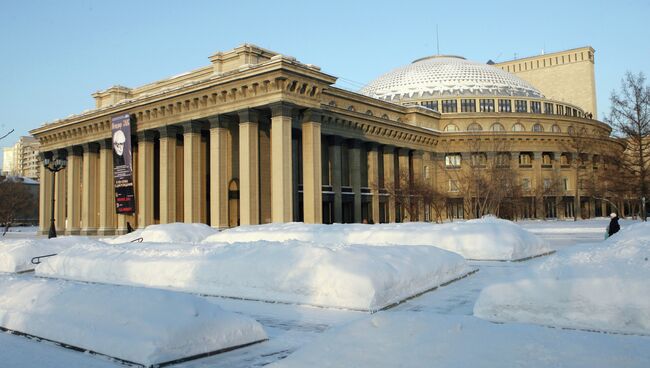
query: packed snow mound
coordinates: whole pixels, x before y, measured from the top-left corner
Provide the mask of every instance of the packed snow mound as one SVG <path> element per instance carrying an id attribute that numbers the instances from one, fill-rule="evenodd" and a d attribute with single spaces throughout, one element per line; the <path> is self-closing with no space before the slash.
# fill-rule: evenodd
<path id="1" fill-rule="evenodd" d="M 582 329 L 650 335 L 650 256 L 650 223 L 638 223 L 625 228 L 602 243 L 572 248 L 555 255 L 530 270 L 529 277 L 517 281 L 493 285 L 482 291 L 474 307 L 474 314 L 479 317 L 500 322 L 523 322 Z"/>
<path id="2" fill-rule="evenodd" d="M 112 238 L 105 238 L 101 240 L 107 243 L 112 244 L 129 243 L 141 237 L 144 242 L 165 243 L 197 243 L 214 234 L 220 231 L 205 224 L 195 223 L 188 224 L 184 223 L 173 223 L 171 224 L 151 225 L 128 234 Z"/>
<path id="3" fill-rule="evenodd" d="M 13 239 L 9 239 L 0 241 L 0 272 L 4 272 L 11 273 L 29 271 L 33 270 L 36 266 L 31 263 L 31 259 L 35 257 L 51 254 L 55 254 L 75 245 L 79 244 L 98 243 L 86 237 L 74 236 L 69 237 L 61 237 L 50 239 L 29 238 Z"/>
<path id="4" fill-rule="evenodd" d="M 287 357 L 269 366 L 275 368 L 312 367 L 411 367 L 415 368 L 444 367 L 454 368 L 477 367 L 558 367 L 581 368 L 606 367 L 650 367 L 650 354 L 647 347 L 650 340 L 618 335 L 596 334 L 580 331 L 566 331 L 529 325 L 506 325 L 489 323 L 473 317 L 405 312 L 383 312 L 339 328 L 332 329 Z"/>
<path id="5" fill-rule="evenodd" d="M 376 310 L 458 278 L 471 271 L 464 259 L 457 254 L 432 247 L 393 246 L 377 247 L 362 245 L 328 246 L 295 241 L 277 242 L 257 242 L 226 244 L 183 245 L 166 243 L 141 243 L 135 247 L 129 244 L 108 247 L 95 244 L 81 245 L 67 250 L 41 264 L 36 270 L 37 275 L 95 282 L 165 288 L 209 295 L 360 310 Z"/>
<path id="6" fill-rule="evenodd" d="M 415 245 L 434 246 L 460 254 L 467 259 L 478 260 L 518 260 L 545 254 L 551 251 L 547 243 L 542 239 L 512 222 L 491 217 L 463 222 L 442 224 L 420 223 L 379 224 L 375 225 L 352 224 L 314 225 L 299 223 L 271 224 L 239 227 L 222 231 L 205 239 L 203 243 L 218 242 L 230 243 L 265 240 L 279 241 L 296 240 L 313 242 L 324 245 L 362 244 L 371 245 Z"/>
<path id="7" fill-rule="evenodd" d="M 108 285 L 90 285 L 66 281 L 29 278 L 2 277 L 0 284 L 0 326 L 32 335 L 148 366 L 265 340 L 267 337 L 261 325 L 253 319 L 223 310 L 203 298 L 188 294 L 153 289 L 124 287 Z"/>

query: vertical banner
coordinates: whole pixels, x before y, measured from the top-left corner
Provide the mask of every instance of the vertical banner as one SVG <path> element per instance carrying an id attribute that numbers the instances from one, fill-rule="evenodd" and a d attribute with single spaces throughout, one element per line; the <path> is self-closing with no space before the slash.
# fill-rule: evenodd
<path id="1" fill-rule="evenodd" d="M 115 116 L 111 118 L 112 128 L 113 162 L 116 206 L 116 212 L 119 214 L 131 214 L 135 212 L 135 201 L 133 181 L 132 164 L 131 131 L 130 118 L 129 113 L 123 115 Z"/>

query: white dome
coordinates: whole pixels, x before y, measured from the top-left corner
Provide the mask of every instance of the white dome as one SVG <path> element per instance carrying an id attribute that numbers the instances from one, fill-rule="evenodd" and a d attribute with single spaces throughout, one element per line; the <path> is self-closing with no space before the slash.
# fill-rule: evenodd
<path id="1" fill-rule="evenodd" d="M 383 75 L 371 82 L 362 89 L 360 93 L 376 98 L 388 100 L 431 98 L 450 96 L 517 96 L 537 98 L 543 98 L 541 92 L 527 82 L 511 74 L 493 66 L 469 61 L 457 56 L 445 56 L 439 55 L 415 60 L 412 64 L 395 69 Z"/>

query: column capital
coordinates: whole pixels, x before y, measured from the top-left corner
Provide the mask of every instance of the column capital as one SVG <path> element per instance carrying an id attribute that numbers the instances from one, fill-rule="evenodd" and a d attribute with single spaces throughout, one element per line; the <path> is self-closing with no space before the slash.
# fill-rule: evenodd
<path id="1" fill-rule="evenodd" d="M 281 102 L 275 102 L 268 105 L 271 110 L 271 116 L 274 117 L 282 116 L 291 117 L 293 112 L 297 106 L 291 103 L 284 102 L 280 101 Z"/>
<path id="2" fill-rule="evenodd" d="M 258 111 L 253 109 L 248 108 L 246 109 L 238 110 L 237 112 L 239 119 L 239 123 L 248 123 L 252 122 L 255 123 L 259 123 L 259 115 L 260 115 Z"/>
<path id="3" fill-rule="evenodd" d="M 346 139 L 346 142 L 349 148 L 360 148 L 362 143 L 360 140 L 352 138 L 348 139 Z"/>
<path id="4" fill-rule="evenodd" d="M 180 131 L 179 127 L 173 125 L 169 125 L 157 129 L 158 132 L 161 139 L 164 138 L 176 138 L 176 135 L 180 133 Z"/>
<path id="5" fill-rule="evenodd" d="M 56 152 L 56 156 L 59 158 L 63 158 L 67 157 L 68 152 L 66 148 L 65 150 L 64 148 L 62 149 L 57 149 Z"/>
<path id="6" fill-rule="evenodd" d="M 67 148 L 67 152 L 68 156 L 81 156 L 83 153 L 83 151 L 82 147 L 77 145 L 78 146 L 72 146 Z"/>
<path id="7" fill-rule="evenodd" d="M 318 123 L 320 124 L 322 120 L 322 111 L 319 109 L 315 109 L 311 108 L 304 111 L 302 119 L 302 123 Z"/>
<path id="8" fill-rule="evenodd" d="M 145 130 L 137 132 L 137 135 L 138 141 L 143 142 L 153 142 L 155 139 L 155 131 L 153 130 Z"/>
<path id="9" fill-rule="evenodd" d="M 368 151 L 377 151 L 379 147 L 379 144 L 375 142 L 364 142 L 365 146 Z"/>
<path id="10" fill-rule="evenodd" d="M 86 153 L 98 153 L 99 151 L 99 144 L 95 142 L 90 142 L 82 144 L 83 152 Z"/>
<path id="11" fill-rule="evenodd" d="M 207 118 L 207 119 L 209 123 L 209 127 L 210 129 L 221 128 L 228 128 L 230 125 L 235 120 L 233 116 L 223 114 L 219 114 L 219 115 L 212 116 Z"/>
<path id="12" fill-rule="evenodd" d="M 412 156 L 415 158 L 423 158 L 424 154 L 424 151 L 420 150 L 413 150 Z"/>
<path id="13" fill-rule="evenodd" d="M 395 147 L 390 145 L 383 145 L 382 147 L 382 151 L 385 153 L 389 153 L 394 154 L 395 152 Z"/>
<path id="14" fill-rule="evenodd" d="M 398 151 L 399 155 L 409 155 L 409 154 L 411 150 L 412 149 L 401 147 L 397 149 L 399 150 Z"/>
<path id="15" fill-rule="evenodd" d="M 41 161 L 42 161 L 45 159 L 52 159 L 53 157 L 53 152 L 49 151 L 41 151 L 39 154 Z"/>
<path id="16" fill-rule="evenodd" d="M 191 120 L 187 122 L 185 122 L 180 124 L 183 130 L 183 134 L 200 134 L 205 124 L 201 121 L 195 120 Z"/>
<path id="17" fill-rule="evenodd" d="M 534 151 L 533 154 L 533 158 L 536 160 L 540 160 L 542 158 L 542 154 L 544 154 L 540 151 Z"/>
<path id="18" fill-rule="evenodd" d="M 98 143 L 100 147 L 100 149 L 112 149 L 112 138 L 104 138 L 106 139 L 101 139 Z"/>

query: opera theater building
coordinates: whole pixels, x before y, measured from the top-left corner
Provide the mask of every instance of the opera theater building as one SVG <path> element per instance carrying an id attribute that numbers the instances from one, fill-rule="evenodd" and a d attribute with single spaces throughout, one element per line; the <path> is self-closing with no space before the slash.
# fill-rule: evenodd
<path id="1" fill-rule="evenodd" d="M 159 223 L 198 222 L 220 228 L 262 223 L 301 221 L 309 223 L 436 221 L 493 214 L 507 218 L 550 218 L 602 216 L 611 209 L 606 190 L 607 152 L 622 152 L 625 146 L 610 136 L 611 128 L 597 119 L 594 74 L 594 49 L 587 47 L 500 63 L 478 63 L 456 56 L 428 56 L 383 74 L 356 93 L 334 86 L 337 77 L 323 73 L 319 67 L 247 43 L 232 50 L 212 55 L 208 66 L 136 88 L 116 86 L 94 93 L 96 108 L 40 127 L 30 132 L 40 141 L 43 158 L 68 162 L 57 175 L 41 168 L 40 228 L 47 231 L 53 202 L 57 230 L 69 234 L 124 234 L 128 224 L 135 228 Z"/>

